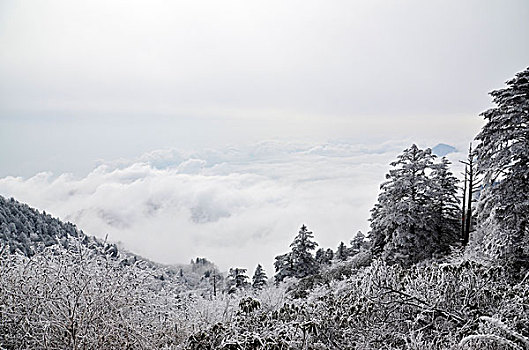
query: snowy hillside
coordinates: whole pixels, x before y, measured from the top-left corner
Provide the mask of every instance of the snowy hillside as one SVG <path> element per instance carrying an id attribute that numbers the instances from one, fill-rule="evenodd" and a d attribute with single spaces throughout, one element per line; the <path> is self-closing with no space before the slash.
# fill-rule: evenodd
<path id="1" fill-rule="evenodd" d="M 374 350 L 379 349 L 529 349 L 529 169 L 528 136 L 529 130 L 529 68 L 507 81 L 507 87 L 490 93 L 496 106 L 481 114 L 487 121 L 475 139 L 477 146 L 469 150 L 463 182 L 454 176 L 450 161 L 412 143 L 391 161 L 370 214 L 370 231 L 365 234 L 359 231 L 346 242 L 338 242 L 331 248 L 318 244 L 319 233 L 303 223 L 297 232 L 284 232 L 292 240 L 273 256 L 274 275 L 259 263 L 251 276 L 247 267 L 234 266 L 225 274 L 205 258 L 194 258 L 189 265 L 169 266 L 154 263 L 88 236 L 71 224 L 62 222 L 12 199 L 0 198 L 0 349 L 221 349 L 225 350 L 340 349 Z M 259 247 L 246 247 L 250 254 Z"/>

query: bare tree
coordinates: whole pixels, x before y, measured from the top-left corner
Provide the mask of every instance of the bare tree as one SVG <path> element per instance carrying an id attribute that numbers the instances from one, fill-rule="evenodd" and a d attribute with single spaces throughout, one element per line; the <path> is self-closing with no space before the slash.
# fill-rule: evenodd
<path id="1" fill-rule="evenodd" d="M 462 233 L 462 237 L 463 245 L 467 245 L 469 241 L 470 233 L 472 229 L 473 203 L 476 203 L 475 194 L 480 190 L 480 181 L 476 179 L 477 165 L 475 162 L 475 153 L 472 148 L 472 142 L 469 147 L 467 160 L 460 162 L 465 164 L 465 171 L 463 199 Z"/>

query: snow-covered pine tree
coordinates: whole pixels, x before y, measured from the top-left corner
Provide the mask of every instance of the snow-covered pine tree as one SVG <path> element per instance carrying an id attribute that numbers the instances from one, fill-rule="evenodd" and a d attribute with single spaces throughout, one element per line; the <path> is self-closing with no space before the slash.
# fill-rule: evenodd
<path id="1" fill-rule="evenodd" d="M 368 244 L 369 243 L 365 241 L 365 235 L 361 232 L 363 231 L 358 231 L 354 238 L 350 241 L 351 247 L 351 255 L 354 255 L 362 251 L 367 248 Z"/>
<path id="2" fill-rule="evenodd" d="M 319 265 L 330 265 L 334 256 L 334 252 L 330 248 L 326 250 L 324 248 L 320 248 L 316 251 L 315 255 L 315 259 L 316 261 Z"/>
<path id="3" fill-rule="evenodd" d="M 387 181 L 382 184 L 378 202 L 372 210 L 370 235 L 373 253 L 381 256 L 389 262 L 397 262 L 405 264 L 414 263 L 430 257 L 435 253 L 444 251 L 448 243 L 453 241 L 452 236 L 452 231 L 448 229 L 452 213 L 453 195 L 456 190 L 455 181 L 448 169 L 448 161 L 443 161 L 439 164 L 434 164 L 435 157 L 429 149 L 421 150 L 415 144 L 399 155 L 397 161 L 391 163 L 392 168 L 386 176 Z"/>
<path id="4" fill-rule="evenodd" d="M 291 252 L 282 255 L 276 256 L 274 265 L 276 273 L 275 278 L 276 282 L 280 282 L 287 277 L 291 277 L 302 278 L 317 273 L 318 269 L 318 264 L 312 252 L 318 245 L 313 239 L 314 237 L 312 232 L 307 230 L 306 226 L 303 224 L 291 245 Z"/>
<path id="5" fill-rule="evenodd" d="M 334 251 L 330 248 L 328 248 L 325 253 L 325 261 L 327 261 L 329 265 L 334 258 Z"/>
<path id="6" fill-rule="evenodd" d="M 319 245 L 313 240 L 314 236 L 312 231 L 308 231 L 306 226 L 302 225 L 296 237 L 290 246 L 292 249 L 292 255 L 294 270 L 294 277 L 301 278 L 317 273 L 318 269 L 318 265 L 312 253 L 312 251 Z"/>
<path id="7" fill-rule="evenodd" d="M 325 263 L 325 250 L 324 248 L 320 248 L 316 251 L 315 256 L 315 260 L 316 260 L 319 265 L 320 263 L 320 265 Z"/>
<path id="8" fill-rule="evenodd" d="M 257 289 L 261 289 L 265 286 L 267 285 L 267 280 L 268 278 L 264 270 L 260 264 L 258 264 L 252 278 L 252 284 L 253 288 Z"/>
<path id="9" fill-rule="evenodd" d="M 340 261 L 344 261 L 347 260 L 348 254 L 348 250 L 344 242 L 342 241 L 341 241 L 337 248 L 337 250 L 335 256 L 334 256 L 336 260 Z"/>
<path id="10" fill-rule="evenodd" d="M 450 163 L 444 156 L 439 163 L 432 165 L 433 170 L 431 174 L 432 186 L 431 195 L 432 201 L 431 203 L 436 225 L 435 227 L 434 242 L 436 247 L 436 251 L 441 252 L 448 252 L 451 245 L 459 241 L 460 227 L 460 217 L 459 200 L 457 196 L 458 190 L 458 180 L 449 169 Z"/>
<path id="11" fill-rule="evenodd" d="M 246 275 L 247 269 L 241 268 L 230 268 L 227 279 L 228 289 L 228 293 L 232 293 L 239 289 L 246 288 L 249 284 L 247 280 L 250 278 Z"/>
<path id="12" fill-rule="evenodd" d="M 292 253 L 289 252 L 275 257 L 274 267 L 276 273 L 274 277 L 276 283 L 282 282 L 285 278 L 294 276 L 294 268 L 293 264 Z"/>
<path id="13" fill-rule="evenodd" d="M 483 176 L 483 187 L 478 205 L 478 213 L 479 229 L 474 238 L 473 244 L 481 247 L 489 256 L 506 258 L 511 261 L 513 267 L 517 270 L 521 268 L 529 268 L 529 191 L 529 68 L 527 68 L 512 79 L 506 82 L 507 87 L 490 93 L 496 106 L 482 113 L 487 122 L 475 139 L 480 141 L 476 149 L 478 168 L 479 173 Z"/>

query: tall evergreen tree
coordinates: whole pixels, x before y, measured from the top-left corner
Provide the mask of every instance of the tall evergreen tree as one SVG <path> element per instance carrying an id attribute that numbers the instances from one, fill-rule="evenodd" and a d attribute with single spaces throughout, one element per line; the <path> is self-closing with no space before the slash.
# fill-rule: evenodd
<path id="1" fill-rule="evenodd" d="M 295 274 L 294 270 L 294 266 L 291 252 L 290 252 L 275 257 L 274 267 L 276 272 L 274 278 L 276 283 L 283 281 L 286 277 L 293 277 Z"/>
<path id="2" fill-rule="evenodd" d="M 277 283 L 288 277 L 302 278 L 317 273 L 318 269 L 318 264 L 312 252 L 318 245 L 313 239 L 314 237 L 312 232 L 307 230 L 306 226 L 303 224 L 291 245 L 291 252 L 277 256 L 274 265 L 276 272 L 275 279 Z"/>
<path id="3" fill-rule="evenodd" d="M 321 248 L 318 248 L 318 250 L 316 250 L 316 254 L 314 254 L 314 259 L 319 263 L 317 264 L 322 264 L 325 257 L 325 249 Z"/>
<path id="4" fill-rule="evenodd" d="M 245 288 L 249 285 L 248 281 L 249 277 L 246 275 L 247 269 L 241 268 L 230 268 L 228 275 L 227 281 L 228 287 L 228 293 L 232 293 L 239 289 Z"/>
<path id="5" fill-rule="evenodd" d="M 313 232 L 308 230 L 306 226 L 303 224 L 291 245 L 294 270 L 294 277 L 301 278 L 317 273 L 318 267 L 312 252 L 318 245 L 313 239 Z"/>
<path id="6" fill-rule="evenodd" d="M 490 93 L 496 106 L 481 114 L 487 122 L 476 138 L 480 142 L 476 149 L 476 153 L 479 173 L 483 176 L 483 187 L 478 205 L 478 220 L 480 224 L 480 228 L 474 243 L 481 245 L 484 251 L 492 256 L 507 257 L 517 269 L 524 267 L 529 269 L 529 108 L 529 67 L 507 82 L 507 87 Z"/>
<path id="7" fill-rule="evenodd" d="M 334 256 L 334 252 L 330 248 L 326 250 L 324 248 L 320 248 L 316 251 L 315 255 L 315 259 L 316 261 L 319 265 L 330 265 Z"/>
<path id="8" fill-rule="evenodd" d="M 350 241 L 351 247 L 351 254 L 354 255 L 362 251 L 368 247 L 368 242 L 365 241 L 365 235 L 361 232 L 363 231 L 358 231 L 354 238 Z"/>
<path id="9" fill-rule="evenodd" d="M 436 250 L 448 252 L 449 246 L 459 240 L 460 218 L 459 200 L 457 196 L 459 180 L 453 175 L 449 168 L 450 163 L 444 156 L 440 162 L 432 166 L 433 170 L 431 174 L 432 183 L 433 187 L 431 192 L 432 198 L 431 204 L 435 221 L 435 235 L 434 235 Z"/>
<path id="10" fill-rule="evenodd" d="M 325 260 L 329 262 L 328 263 L 329 265 L 334 258 L 334 251 L 330 248 L 328 248 L 325 253 Z"/>
<path id="11" fill-rule="evenodd" d="M 258 289 L 262 289 L 265 285 L 266 287 L 268 277 L 267 276 L 264 270 L 260 264 L 258 264 L 252 278 L 252 284 L 253 288 Z"/>
<path id="12" fill-rule="evenodd" d="M 387 181 L 382 184 L 378 202 L 372 210 L 370 235 L 373 253 L 381 255 L 389 262 L 399 262 L 405 264 L 413 263 L 431 257 L 434 253 L 442 251 L 451 240 L 452 235 L 450 229 L 447 225 L 453 202 L 452 196 L 457 189 L 454 183 L 454 179 L 447 169 L 448 165 L 447 161 L 443 161 L 439 164 L 434 164 L 435 157 L 430 149 L 422 150 L 413 145 L 401 154 L 396 161 L 391 163 L 392 168 L 386 176 Z"/>
<path id="13" fill-rule="evenodd" d="M 335 255 L 335 259 L 339 261 L 343 261 L 347 260 L 348 254 L 348 250 L 346 246 L 343 241 L 338 245 L 337 250 Z"/>
<path id="14" fill-rule="evenodd" d="M 325 255 L 325 250 L 324 248 L 320 248 L 316 251 L 315 255 L 315 259 L 319 265 L 324 263 Z"/>

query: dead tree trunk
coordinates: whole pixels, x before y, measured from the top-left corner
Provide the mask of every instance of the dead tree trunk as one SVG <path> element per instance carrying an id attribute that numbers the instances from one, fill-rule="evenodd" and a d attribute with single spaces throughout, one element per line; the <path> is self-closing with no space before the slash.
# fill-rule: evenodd
<path id="1" fill-rule="evenodd" d="M 468 168 L 468 187 L 467 210 L 465 219 L 466 219 L 465 229 L 465 233 L 466 241 L 468 242 L 471 225 L 472 211 L 473 179 L 474 173 L 473 169 L 474 169 L 472 149 L 472 145 L 471 144 L 469 149 Z"/>
<path id="2" fill-rule="evenodd" d="M 476 173 L 475 170 L 474 155 L 472 149 L 472 144 L 470 144 L 469 150 L 468 157 L 467 161 L 460 161 L 466 165 L 465 170 L 465 181 L 463 201 L 463 211 L 462 220 L 463 222 L 462 227 L 463 245 L 467 245 L 469 241 L 469 238 L 472 227 L 472 209 L 473 197 L 474 193 L 478 190 L 478 182 L 475 178 Z"/>
<path id="3" fill-rule="evenodd" d="M 466 233 L 466 222 L 465 218 L 466 218 L 466 203 L 467 181 L 467 170 L 468 166 L 465 166 L 464 177 L 464 185 L 462 199 L 461 220 L 461 236 L 463 245 L 466 246 L 468 243 L 468 236 Z"/>

